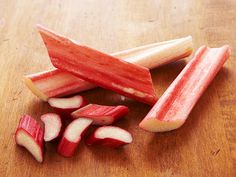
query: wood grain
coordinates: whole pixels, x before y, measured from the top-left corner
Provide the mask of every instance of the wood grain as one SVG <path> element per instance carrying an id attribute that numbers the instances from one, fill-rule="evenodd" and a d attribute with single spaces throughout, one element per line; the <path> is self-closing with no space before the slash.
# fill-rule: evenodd
<path id="1" fill-rule="evenodd" d="M 236 0 L 190 0 L 186 1 L 178 0 L 139 0 L 135 1 L 129 0 L 107 0 L 101 1 L 97 0 L 66 0 L 62 1 L 56 0 L 43 0 L 39 1 L 23 0 L 0 0 L 0 107 L 1 111 L 0 124 L 0 177 L 25 176 L 53 176 L 61 177 L 84 176 L 101 177 L 105 176 L 170 177 L 198 176 L 231 177 L 236 176 L 236 65 L 236 57 L 235 53 L 236 47 Z M 82 142 L 76 155 L 71 159 L 64 158 L 55 153 L 56 144 L 48 144 L 43 165 L 38 163 L 22 148 L 15 145 L 14 138 L 14 132 L 21 114 L 27 113 L 37 118 L 42 114 L 51 110 L 47 104 L 42 102 L 31 93 L 24 85 L 22 81 L 22 75 L 47 69 L 52 67 L 41 39 L 35 28 L 36 23 L 42 24 L 58 32 L 90 46 L 109 53 L 154 42 L 191 35 L 193 36 L 195 49 L 204 44 L 214 47 L 229 44 L 232 48 L 232 56 L 196 105 L 184 126 L 175 131 L 155 134 L 145 132 L 138 128 L 138 124 L 149 110 L 149 106 L 131 100 L 121 101 L 120 95 L 101 89 L 97 89 L 81 94 L 94 103 L 105 104 L 124 104 L 129 106 L 131 113 L 124 119 L 116 124 L 127 129 L 133 134 L 134 142 L 130 145 L 118 150 L 114 150 L 97 147 L 88 147 Z M 188 59 L 164 66 L 152 71 L 156 92 L 160 96 L 174 79 L 185 65 Z"/>

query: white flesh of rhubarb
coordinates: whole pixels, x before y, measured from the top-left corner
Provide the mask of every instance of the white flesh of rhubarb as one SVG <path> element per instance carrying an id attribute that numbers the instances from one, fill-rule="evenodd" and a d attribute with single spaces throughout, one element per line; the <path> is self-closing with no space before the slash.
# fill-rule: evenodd
<path id="1" fill-rule="evenodd" d="M 50 106 L 58 108 L 66 109 L 67 108 L 76 108 L 80 106 L 82 101 L 84 101 L 80 98 L 82 97 L 78 97 L 74 96 L 76 97 L 66 98 L 50 98 L 48 101 L 48 102 L 50 105 Z"/>
<path id="2" fill-rule="evenodd" d="M 42 160 L 43 162 L 41 149 L 35 141 L 31 136 L 32 135 L 30 135 L 23 130 L 19 130 L 16 135 L 16 139 L 17 143 L 18 144 L 26 148 L 35 158 L 38 162 L 42 162 Z"/>
<path id="3" fill-rule="evenodd" d="M 59 115 L 53 113 L 49 113 L 41 117 L 41 119 L 44 123 L 45 127 L 44 139 L 46 142 L 51 140 L 58 136 L 60 132 L 62 125 L 61 120 L 59 116 Z M 48 115 L 48 119 L 47 117 Z"/>
<path id="4" fill-rule="evenodd" d="M 120 127 L 108 126 L 104 128 L 103 127 L 99 128 L 96 132 L 96 138 L 101 139 L 109 138 L 118 140 L 126 143 L 130 143 L 132 142 L 132 138 L 131 134 L 124 130 L 119 128 Z"/>
<path id="5" fill-rule="evenodd" d="M 79 118 L 75 120 L 70 124 L 69 123 L 69 127 L 67 127 L 64 135 L 66 139 L 72 142 L 76 142 L 75 143 L 79 141 L 81 137 L 81 135 L 84 131 L 92 122 L 92 120 L 84 118 Z"/>

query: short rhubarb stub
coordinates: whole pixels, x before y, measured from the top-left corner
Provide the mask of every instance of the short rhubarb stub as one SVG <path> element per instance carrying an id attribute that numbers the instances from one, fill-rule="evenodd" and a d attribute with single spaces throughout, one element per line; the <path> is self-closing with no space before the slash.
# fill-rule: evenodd
<path id="1" fill-rule="evenodd" d="M 51 140 L 55 139 L 59 136 L 61 131 L 62 125 L 61 119 L 59 115 L 54 113 L 47 113 L 41 116 L 42 123 L 43 121 L 44 123 L 44 130 L 45 128 L 44 137 L 44 141 L 47 142 L 51 141 Z"/>
<path id="2" fill-rule="evenodd" d="M 44 132 L 40 125 L 35 119 L 28 115 L 23 115 L 20 120 L 19 124 L 15 133 L 15 138 L 16 144 L 17 144 L 26 148 L 33 156 L 38 162 L 42 162 L 43 160 L 43 154 L 44 144 L 43 140 Z"/>
<path id="3" fill-rule="evenodd" d="M 69 126 L 66 130 L 64 135 L 66 139 L 72 142 L 76 142 L 80 141 L 81 137 L 82 136 L 84 132 L 87 128 L 92 122 L 92 120 L 84 118 L 81 118 L 74 120 Z"/>
<path id="4" fill-rule="evenodd" d="M 59 144 L 57 149 L 58 153 L 65 157 L 72 157 L 74 154 L 77 148 L 82 137 L 88 128 L 92 123 L 92 120 L 84 118 L 78 118 L 73 121 L 67 126 L 65 131 Z"/>
<path id="5" fill-rule="evenodd" d="M 66 98 L 50 98 L 48 101 L 50 105 L 51 106 L 56 108 L 67 109 L 77 109 L 81 107 L 81 106 L 85 104 L 85 101 L 83 97 L 79 95 L 75 95 L 77 96 L 74 96 Z"/>
<path id="6" fill-rule="evenodd" d="M 96 133 L 96 137 L 100 139 L 103 139 L 108 138 L 117 140 L 122 141 L 126 143 L 130 143 L 132 142 L 132 138 L 129 132 L 128 134 L 127 131 L 124 130 L 117 127 L 112 126 L 108 126 L 105 128 L 99 129 Z"/>
<path id="7" fill-rule="evenodd" d="M 107 125 L 111 124 L 127 115 L 129 111 L 128 107 L 122 105 L 114 106 L 110 106 L 94 104 L 90 104 L 88 105 L 83 107 L 75 111 L 71 114 L 72 119 L 77 119 L 75 118 L 82 117 L 92 119 L 94 125 Z"/>
<path id="8" fill-rule="evenodd" d="M 64 117 L 70 117 L 70 114 L 74 111 L 86 105 L 87 104 L 87 100 L 83 97 L 79 95 L 75 95 L 75 96 L 64 98 L 49 98 L 48 102 L 50 106 L 54 108 L 57 113 Z"/>
<path id="9" fill-rule="evenodd" d="M 97 128 L 92 135 L 88 138 L 87 143 L 89 145 L 93 145 L 93 144 L 97 145 L 101 145 L 113 148 L 116 148 L 130 143 L 133 141 L 132 136 L 129 132 L 121 128 L 114 126 L 104 126 Z"/>

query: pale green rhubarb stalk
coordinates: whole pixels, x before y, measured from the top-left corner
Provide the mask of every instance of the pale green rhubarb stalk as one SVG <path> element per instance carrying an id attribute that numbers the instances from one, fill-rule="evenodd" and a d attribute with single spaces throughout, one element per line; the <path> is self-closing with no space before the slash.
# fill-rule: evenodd
<path id="1" fill-rule="evenodd" d="M 186 66 L 161 97 L 139 125 L 143 129 L 152 132 L 159 132 L 168 131 L 179 128 L 184 123 L 192 109 L 200 97 L 214 78 L 225 62 L 229 57 L 231 52 L 230 47 L 226 45 L 220 48 L 209 48 L 205 46 L 200 47 L 193 58 Z"/>
<path id="2" fill-rule="evenodd" d="M 173 62 L 188 56 L 192 53 L 192 36 L 182 38 L 163 42 L 146 45 L 134 48 L 111 54 L 113 56 L 120 58 L 124 60 L 150 69 L 155 68 L 168 63 Z M 25 76 L 25 83 L 30 90 L 37 96 L 41 99 L 45 101 L 52 97 L 61 97 L 77 93 L 91 89 L 96 87 L 96 85 L 84 80 L 77 77 L 68 72 L 57 69 L 53 69 Z"/>

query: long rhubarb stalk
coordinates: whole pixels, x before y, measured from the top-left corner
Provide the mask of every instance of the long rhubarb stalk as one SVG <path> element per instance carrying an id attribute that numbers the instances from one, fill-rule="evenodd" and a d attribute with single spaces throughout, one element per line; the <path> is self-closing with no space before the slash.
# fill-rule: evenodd
<path id="1" fill-rule="evenodd" d="M 146 45 L 134 48 L 111 54 L 113 56 L 124 59 L 125 61 L 137 64 L 151 69 L 170 62 L 175 61 L 188 56 L 192 53 L 192 37 L 188 36 L 183 38 L 167 41 Z M 41 99 L 45 101 L 52 97 L 60 97 L 69 95 L 84 91 L 96 87 L 95 85 L 76 77 L 68 72 L 63 71 L 56 69 L 45 71 L 25 76 L 25 83 L 30 90 L 37 96 Z"/>
<path id="2" fill-rule="evenodd" d="M 139 125 L 143 129 L 152 132 L 159 132 L 168 131 L 179 128 L 184 123 L 192 109 L 196 103 L 207 87 L 214 78 L 225 62 L 229 57 L 231 52 L 229 46 L 226 45 L 220 48 L 208 48 L 205 46 L 199 48 L 194 57 L 186 66 L 161 97 Z"/>
<path id="3" fill-rule="evenodd" d="M 90 48 L 79 44 L 53 32 L 41 26 L 37 26 L 39 31 L 47 49 L 52 63 L 55 67 L 60 69 L 64 71 L 67 71 L 85 80 L 95 84 L 103 88 L 111 90 L 123 95 L 151 105 L 155 104 L 157 98 L 154 90 L 150 73 L 147 68 L 136 65 L 126 62 L 114 57 Z"/>

